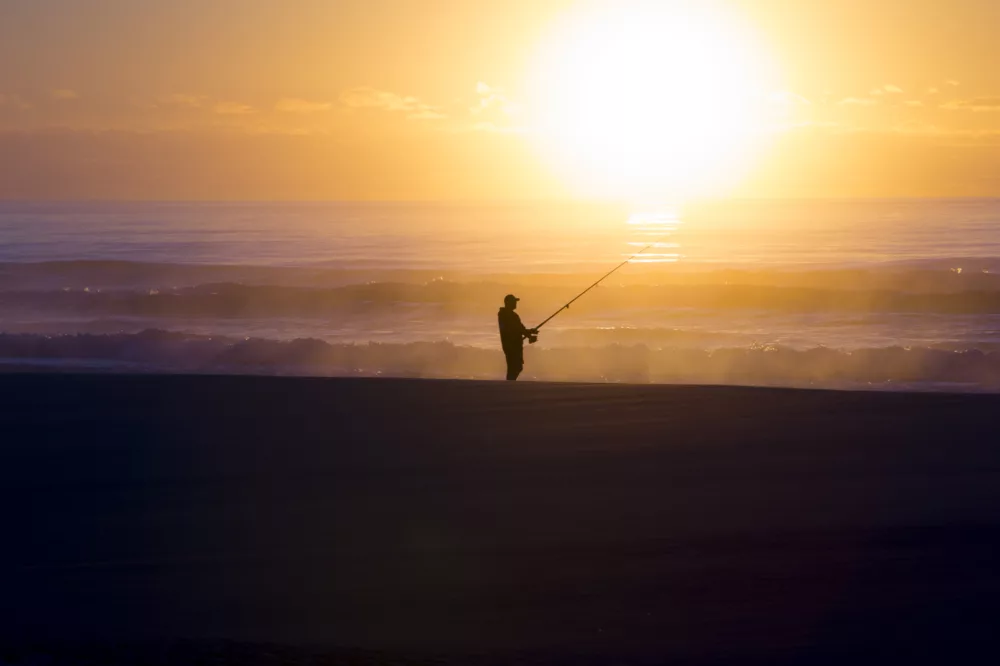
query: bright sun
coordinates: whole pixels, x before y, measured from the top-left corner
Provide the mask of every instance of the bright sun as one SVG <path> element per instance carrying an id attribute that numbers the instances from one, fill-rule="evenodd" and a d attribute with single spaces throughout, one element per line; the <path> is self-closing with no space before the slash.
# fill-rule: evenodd
<path id="1" fill-rule="evenodd" d="M 676 198 L 714 194 L 733 184 L 746 170 L 762 143 L 767 90 L 773 83 L 770 61 L 748 27 L 707 0 L 686 1 L 657 0 L 619 1 L 587 4 L 556 24 L 533 63 L 530 93 L 535 134 L 546 158 L 581 194 L 625 198 Z"/>

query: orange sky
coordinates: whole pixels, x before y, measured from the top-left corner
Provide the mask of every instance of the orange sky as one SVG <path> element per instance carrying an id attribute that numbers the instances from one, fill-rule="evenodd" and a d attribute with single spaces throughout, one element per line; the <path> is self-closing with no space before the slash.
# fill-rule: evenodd
<path id="1" fill-rule="evenodd" d="M 593 2 L 565 0 L 510 0 L 500 3 L 472 0 L 147 0 L 6 0 L 0 31 L 0 198 L 224 199 L 529 199 L 580 196 L 582 185 L 547 158 L 535 119 L 546 112 L 530 81 L 555 27 Z M 770 103 L 765 140 L 746 171 L 722 193 L 740 196 L 1000 196 L 1000 87 L 999 4 L 992 0 L 815 0 L 719 0 L 718 6 L 749 29 L 775 71 L 760 95 Z M 684 106 L 700 117 L 707 100 L 681 88 L 667 90 L 671 106 Z M 655 87 L 656 67 L 642 74 Z M 722 95 L 712 96 L 712 105 L 726 104 Z M 559 112 L 572 117 L 573 108 L 563 104 Z M 680 0 L 674 15 L 685 15 Z"/>

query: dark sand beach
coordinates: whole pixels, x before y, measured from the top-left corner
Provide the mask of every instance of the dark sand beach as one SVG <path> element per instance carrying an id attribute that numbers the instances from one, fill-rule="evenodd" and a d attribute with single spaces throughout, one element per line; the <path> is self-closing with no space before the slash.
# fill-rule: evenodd
<path id="1" fill-rule="evenodd" d="M 979 657 L 995 652 L 1000 595 L 1000 396 L 806 391 L 755 388 L 247 377 L 6 374 L 0 381 L 0 662 L 47 663 L 45 659 L 109 663 L 658 663 L 908 663 Z"/>

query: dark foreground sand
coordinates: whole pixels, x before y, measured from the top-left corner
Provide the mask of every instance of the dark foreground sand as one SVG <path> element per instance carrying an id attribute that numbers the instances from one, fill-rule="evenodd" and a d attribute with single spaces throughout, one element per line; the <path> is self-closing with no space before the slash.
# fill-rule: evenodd
<path id="1" fill-rule="evenodd" d="M 626 663 L 631 661 L 889 663 L 938 662 L 996 653 L 1000 608 L 1000 396 L 824 392 L 736 388 L 231 377 L 0 375 L 0 661 L 118 663 Z"/>

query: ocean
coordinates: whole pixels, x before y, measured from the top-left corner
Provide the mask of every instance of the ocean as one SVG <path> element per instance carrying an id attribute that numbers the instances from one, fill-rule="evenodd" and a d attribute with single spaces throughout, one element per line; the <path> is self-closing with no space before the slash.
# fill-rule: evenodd
<path id="1" fill-rule="evenodd" d="M 0 203 L 0 366 L 7 370 L 64 368 L 94 371 L 299 374 L 501 379 L 505 371 L 496 328 L 496 312 L 508 292 L 521 297 L 518 311 L 528 327 L 542 321 L 596 279 L 641 249 L 645 251 L 543 327 L 538 343 L 527 347 L 524 380 L 717 383 L 849 388 L 1000 391 L 1000 199 L 731 201 L 642 207 L 587 203 L 468 204 L 346 203 Z"/>

